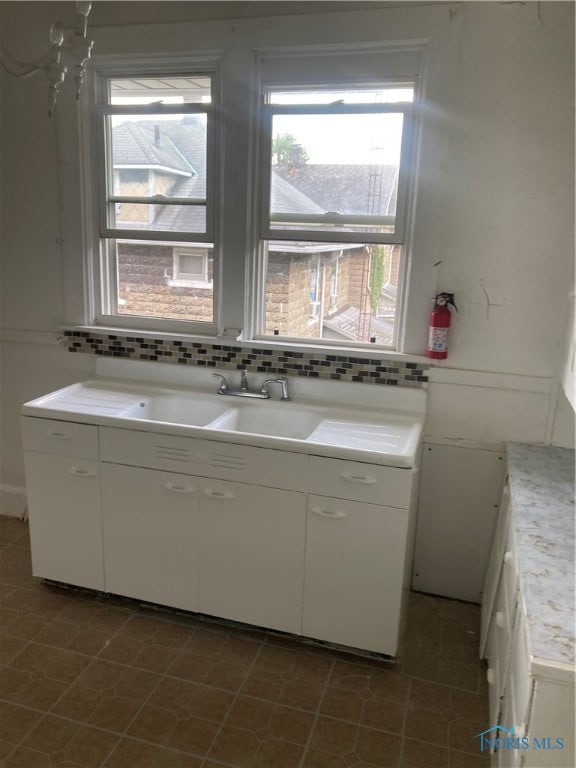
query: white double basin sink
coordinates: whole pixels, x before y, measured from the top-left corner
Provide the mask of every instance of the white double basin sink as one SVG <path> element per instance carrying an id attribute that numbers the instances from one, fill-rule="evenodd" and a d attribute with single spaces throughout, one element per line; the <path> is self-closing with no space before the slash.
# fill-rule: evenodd
<path id="1" fill-rule="evenodd" d="M 25 415 L 189 436 L 367 461 L 400 467 L 413 467 L 422 431 L 425 409 L 425 392 L 416 389 L 381 387 L 381 402 L 359 406 L 349 401 L 337 402 L 315 398 L 286 401 L 247 398 L 223 395 L 200 389 L 190 391 L 131 382 L 96 380 L 70 386 L 25 404 L 22 411 Z"/>

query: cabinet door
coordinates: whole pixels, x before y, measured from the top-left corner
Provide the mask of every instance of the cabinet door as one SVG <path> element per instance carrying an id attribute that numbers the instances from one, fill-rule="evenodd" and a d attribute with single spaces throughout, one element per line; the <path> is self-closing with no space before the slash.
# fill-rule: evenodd
<path id="1" fill-rule="evenodd" d="M 303 630 L 305 635 L 348 646 L 394 655 L 397 651 L 402 596 L 408 513 L 404 510 L 311 495 L 308 504 Z"/>
<path id="2" fill-rule="evenodd" d="M 197 610 L 197 485 L 197 478 L 171 473 L 111 464 L 102 464 L 102 493 L 106 588 L 110 592 L 188 610 Z"/>
<path id="3" fill-rule="evenodd" d="M 27 489 L 33 572 L 35 576 L 104 591 L 99 464 L 95 461 L 60 455 L 25 451 Z"/>
<path id="4" fill-rule="evenodd" d="M 305 495 L 295 492 L 206 479 L 203 483 L 200 500 L 200 539 L 202 544 L 199 556 L 199 610 L 204 613 L 293 633 L 301 633 L 301 620 L 305 530 Z"/>

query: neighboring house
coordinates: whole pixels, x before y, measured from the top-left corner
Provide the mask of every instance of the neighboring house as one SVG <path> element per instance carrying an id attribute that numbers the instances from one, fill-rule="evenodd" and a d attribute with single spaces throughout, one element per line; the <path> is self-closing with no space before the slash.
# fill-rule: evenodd
<path id="1" fill-rule="evenodd" d="M 366 247 L 357 245 L 278 241 L 268 243 L 266 290 L 266 333 L 285 337 L 371 340 L 384 345 L 393 343 L 395 296 L 398 279 L 399 255 L 395 246 L 379 246 L 378 256 L 367 257 Z M 119 309 L 122 313 L 210 322 L 213 317 L 212 295 L 213 263 L 211 248 L 203 244 L 154 242 L 129 240 L 118 243 L 119 285 Z M 113 159 L 114 193 L 120 195 L 204 198 L 206 193 L 205 128 L 201 117 L 189 116 L 180 121 L 125 121 L 113 128 Z M 319 213 L 342 210 L 361 213 L 387 213 L 395 198 L 395 169 L 389 166 L 306 165 L 274 168 L 271 187 L 272 209 L 289 213 Z M 121 228 L 170 231 L 178 241 L 178 232 L 203 231 L 205 210 L 202 206 L 120 203 L 116 206 L 116 223 Z M 370 288 L 370 263 L 375 258 L 383 259 L 384 278 L 378 299 L 372 300 Z"/>

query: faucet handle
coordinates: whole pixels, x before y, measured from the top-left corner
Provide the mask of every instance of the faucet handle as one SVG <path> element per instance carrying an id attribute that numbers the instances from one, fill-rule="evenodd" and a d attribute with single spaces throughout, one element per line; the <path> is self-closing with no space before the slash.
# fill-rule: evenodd
<path id="1" fill-rule="evenodd" d="M 218 391 L 219 394 L 223 394 L 228 392 L 228 383 L 226 377 L 220 374 L 213 373 L 212 376 L 221 380 L 220 383 Z"/>

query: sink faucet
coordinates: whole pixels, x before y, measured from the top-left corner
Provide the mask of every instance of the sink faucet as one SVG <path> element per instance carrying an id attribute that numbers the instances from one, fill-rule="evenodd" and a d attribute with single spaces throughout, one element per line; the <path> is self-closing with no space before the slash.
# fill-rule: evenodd
<path id="1" fill-rule="evenodd" d="M 216 378 L 220 380 L 218 391 L 218 395 L 227 395 L 260 399 L 270 399 L 270 394 L 268 388 L 269 384 L 273 383 L 277 383 L 281 384 L 281 400 L 287 401 L 291 399 L 288 393 L 288 379 L 284 377 L 266 379 L 262 384 L 259 390 L 249 390 L 248 378 L 246 369 L 241 369 L 240 383 L 238 387 L 231 387 L 226 377 L 220 374 L 211 374 Z"/>
<path id="2" fill-rule="evenodd" d="M 288 392 L 288 379 L 285 377 L 278 377 L 274 378 L 266 379 L 263 383 L 261 387 L 261 392 L 266 394 L 270 397 L 268 388 L 269 384 L 276 383 L 281 384 L 281 400 L 286 401 L 292 400 Z"/>

